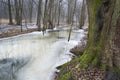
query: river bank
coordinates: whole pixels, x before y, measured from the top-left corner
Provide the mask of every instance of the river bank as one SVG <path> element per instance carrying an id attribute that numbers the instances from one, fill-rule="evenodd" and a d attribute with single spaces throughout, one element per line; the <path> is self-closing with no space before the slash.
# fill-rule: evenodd
<path id="1" fill-rule="evenodd" d="M 21 26 L 15 25 L 1 24 L 0 25 L 0 38 L 10 37 L 22 34 L 29 33 L 35 31 L 37 31 L 38 30 L 36 25 L 33 23 L 31 24 L 23 25 Z M 22 32 L 21 30 L 22 27 Z"/>

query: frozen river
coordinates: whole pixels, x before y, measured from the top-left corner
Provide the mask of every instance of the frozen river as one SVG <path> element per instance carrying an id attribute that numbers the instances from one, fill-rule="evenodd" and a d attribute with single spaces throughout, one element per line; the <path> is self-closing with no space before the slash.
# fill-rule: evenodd
<path id="1" fill-rule="evenodd" d="M 29 62 L 17 72 L 17 80 L 52 80 L 54 79 L 54 75 L 55 71 L 57 71 L 56 67 L 61 65 L 71 60 L 72 54 L 68 51 L 72 48 L 79 43 L 80 43 L 80 41 L 83 37 L 85 35 L 83 30 L 74 30 L 71 35 L 71 40 L 68 42 L 67 40 L 69 32 L 68 31 L 68 30 L 63 29 L 65 30 L 55 31 L 47 31 L 47 32 L 43 37 L 42 32 L 34 32 L 26 34 L 24 34 L 12 37 L 0 39 L 0 58 L 1 60 L 5 58 L 18 58 L 22 57 L 23 58 L 27 58 L 29 55 L 30 59 Z"/>

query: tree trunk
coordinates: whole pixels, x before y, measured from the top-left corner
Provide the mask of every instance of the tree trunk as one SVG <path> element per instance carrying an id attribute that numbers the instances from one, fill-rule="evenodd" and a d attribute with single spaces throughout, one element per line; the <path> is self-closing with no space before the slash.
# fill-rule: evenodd
<path id="1" fill-rule="evenodd" d="M 68 9 L 67 14 L 68 14 L 67 17 L 67 23 L 70 24 L 70 8 L 71 10 L 70 6 L 70 2 L 72 1 L 68 0 L 68 7 L 67 11 Z"/>
<path id="2" fill-rule="evenodd" d="M 57 25 L 58 27 L 60 22 L 60 18 L 61 8 L 61 4 L 62 0 L 59 0 L 58 5 L 58 20 Z"/>
<path id="3" fill-rule="evenodd" d="M 76 6 L 77 0 L 75 0 L 74 5 L 72 16 L 72 26 L 74 22 L 74 18 L 76 10 Z"/>
<path id="4" fill-rule="evenodd" d="M 45 3 L 44 12 L 43 25 L 43 33 L 44 35 L 44 31 L 47 29 L 47 25 L 48 18 L 47 14 L 48 16 L 47 10 L 48 12 L 47 3 L 48 5 L 48 0 L 45 0 Z"/>
<path id="5" fill-rule="evenodd" d="M 120 39 L 120 25 L 120 13 L 119 15 L 120 7 L 120 0 L 103 0 L 105 1 L 99 0 L 92 0 L 94 1 L 87 0 L 88 7 L 89 11 L 89 24 L 90 22 L 89 29 L 89 34 L 88 38 L 87 49 L 84 53 L 80 58 L 80 63 L 81 61 L 80 67 L 83 68 L 87 68 L 92 66 L 92 68 L 97 67 L 97 68 L 101 68 L 106 70 L 106 73 L 105 80 L 108 80 L 109 78 L 113 80 L 117 80 L 120 79 L 119 74 L 120 76 L 120 68 L 119 70 L 120 64 L 120 58 L 117 57 L 120 57 Z M 117 72 L 116 70 L 117 68 Z"/>
<path id="6" fill-rule="evenodd" d="M 58 76 L 58 79 L 56 80 L 64 80 L 62 79 L 69 80 L 77 80 L 82 78 L 83 76 L 82 77 L 81 73 L 82 69 L 85 70 L 85 73 L 90 70 L 97 69 L 95 73 L 98 73 L 98 76 L 100 76 L 97 70 L 101 70 L 106 74 L 101 76 L 102 77 L 104 77 L 100 80 L 119 80 L 120 78 L 120 41 L 120 4 L 120 0 L 87 0 L 88 11 L 89 15 L 89 31 L 87 44 L 86 49 L 83 53 L 82 55 L 68 63 L 63 66 L 62 67 L 61 71 Z M 96 76 L 92 76 L 86 77 L 91 74 L 89 72 L 87 76 L 87 74 L 82 74 L 85 75 L 86 75 L 84 79 L 86 80 L 88 78 L 89 80 L 89 77 L 93 77 L 92 80 L 95 79 Z M 74 75 L 75 72 L 78 75 Z M 73 65 L 73 66 L 71 69 L 71 65 Z M 80 53 L 79 51 L 78 54 Z M 70 66 L 70 70 L 69 68 Z"/>
<path id="7" fill-rule="evenodd" d="M 42 0 L 39 0 L 38 10 L 37 17 L 37 21 L 38 31 L 42 30 L 41 29 L 41 17 L 42 13 L 41 10 Z"/>
<path id="8" fill-rule="evenodd" d="M 70 29 L 68 39 L 68 43 L 69 41 L 71 36 L 73 23 L 74 23 L 74 17 L 76 9 L 76 4 L 77 0 L 75 0 L 74 5 L 73 13 L 72 18 L 73 16 L 72 21 L 72 23 Z"/>
<path id="9" fill-rule="evenodd" d="M 17 0 L 14 0 L 15 4 L 15 13 L 16 11 L 15 16 L 16 24 L 19 25 L 18 21 L 19 17 L 19 13 L 18 2 Z"/>
<path id="10" fill-rule="evenodd" d="M 22 25 L 22 17 L 23 5 L 23 0 L 14 0 L 15 2 L 15 7 L 16 15 L 15 13 L 16 16 L 15 17 L 17 26 L 18 25 Z"/>
<path id="11" fill-rule="evenodd" d="M 13 24 L 12 13 L 11 8 L 11 4 L 10 0 L 8 0 L 8 4 L 9 14 L 9 24 Z"/>
<path id="12" fill-rule="evenodd" d="M 33 11 L 33 0 L 30 0 L 29 3 L 29 22 L 32 23 L 32 19 Z"/>
<path id="13" fill-rule="evenodd" d="M 19 0 L 19 14 L 20 14 L 18 23 L 21 25 L 21 32 L 22 30 L 22 19 L 23 7 L 23 0 Z"/>
<path id="14" fill-rule="evenodd" d="M 80 17 L 79 28 L 81 29 L 83 26 L 85 22 L 85 9 L 86 5 L 85 7 L 85 1 L 83 0 L 82 5 Z"/>
<path id="15" fill-rule="evenodd" d="M 53 14 L 54 4 L 54 0 L 50 0 L 52 1 L 49 1 L 49 15 L 48 24 L 49 22 L 48 28 L 51 29 L 53 28 L 53 19 L 54 15 L 53 17 L 54 12 Z"/>
<path id="16" fill-rule="evenodd" d="M 54 21 L 54 26 L 56 26 L 57 20 L 57 4 L 55 4 L 54 9 L 54 16 L 53 23 Z M 56 2 L 56 1 L 55 0 L 55 2 Z"/>

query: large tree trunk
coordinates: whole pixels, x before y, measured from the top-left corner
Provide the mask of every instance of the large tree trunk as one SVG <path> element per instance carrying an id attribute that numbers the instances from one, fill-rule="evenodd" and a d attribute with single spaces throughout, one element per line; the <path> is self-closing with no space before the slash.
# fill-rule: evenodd
<path id="1" fill-rule="evenodd" d="M 120 80 L 120 43 L 120 6 L 120 0 L 87 0 L 88 9 L 89 17 L 89 32 L 87 44 L 86 49 L 80 57 L 68 63 L 62 67 L 61 71 L 58 76 L 58 79 L 56 80 L 64 80 L 62 79 L 69 80 L 77 80 L 80 78 L 81 74 L 86 75 L 85 78 L 85 80 L 89 77 L 86 77 L 91 74 L 89 73 L 88 75 L 81 72 L 81 68 L 82 69 L 86 70 L 86 73 L 88 72 L 87 71 L 95 69 L 100 70 L 98 69 L 105 71 L 105 75 L 100 76 L 103 77 L 101 80 Z M 98 80 L 96 79 L 91 75 L 92 76 L 89 76 L 93 78 L 89 79 L 87 80 L 94 80 L 92 79 Z M 100 75 L 100 73 L 96 73 L 98 74 L 99 77 Z M 77 75 L 75 74 L 77 71 Z M 80 53 L 79 51 L 78 55 Z M 96 70 L 95 73 L 97 72 Z M 71 67 L 72 65 L 72 69 Z M 70 66 L 70 70 L 69 68 Z"/>
<path id="2" fill-rule="evenodd" d="M 80 67 L 83 68 L 96 67 L 104 69 L 108 72 L 107 73 L 105 77 L 105 80 L 108 80 L 110 78 L 113 80 L 118 80 L 118 79 L 120 72 L 119 67 L 120 69 L 120 43 L 119 45 L 120 39 L 117 38 L 120 38 L 120 31 L 117 30 L 120 30 L 120 13 L 119 15 L 120 7 L 120 0 L 92 0 L 94 1 L 87 0 L 88 7 L 89 13 L 89 24 L 90 22 L 89 29 L 89 34 L 88 38 L 87 49 L 84 53 L 80 58 L 80 63 L 81 61 Z M 115 70 L 117 69 L 118 71 Z M 117 44 L 116 42 L 117 40 Z"/>

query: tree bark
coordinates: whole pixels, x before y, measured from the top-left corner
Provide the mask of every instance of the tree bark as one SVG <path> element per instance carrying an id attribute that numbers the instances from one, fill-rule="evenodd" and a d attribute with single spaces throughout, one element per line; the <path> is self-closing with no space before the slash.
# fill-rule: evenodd
<path id="1" fill-rule="evenodd" d="M 38 9 L 37 17 L 37 21 L 38 31 L 42 30 L 41 29 L 41 18 L 42 12 L 41 12 L 42 0 L 39 0 Z"/>
<path id="2" fill-rule="evenodd" d="M 15 17 L 17 26 L 18 25 L 22 25 L 22 17 L 23 5 L 23 0 L 14 0 L 15 4 L 15 8 L 16 14 L 15 13 L 16 16 Z"/>
<path id="3" fill-rule="evenodd" d="M 81 29 L 83 26 L 85 22 L 85 9 L 86 5 L 85 7 L 85 1 L 83 0 L 82 5 L 80 17 L 79 28 Z"/>
<path id="4" fill-rule="evenodd" d="M 68 42 L 69 42 L 71 35 L 72 31 L 72 27 L 74 23 L 74 17 L 76 9 L 76 6 L 77 0 L 75 0 L 74 5 L 73 13 L 72 17 L 73 17 L 72 19 L 72 23 L 70 29 L 68 38 Z"/>
<path id="5" fill-rule="evenodd" d="M 10 0 L 8 0 L 8 4 L 9 14 L 9 24 L 13 24 L 12 13 L 11 8 L 11 4 Z"/>
<path id="6" fill-rule="evenodd" d="M 29 0 L 29 22 L 32 23 L 32 19 L 33 11 L 33 0 Z"/>
<path id="7" fill-rule="evenodd" d="M 59 0 L 58 5 L 58 19 L 57 26 L 59 26 L 60 22 L 60 18 L 61 8 L 61 4 L 62 0 Z"/>
<path id="8" fill-rule="evenodd" d="M 47 28 L 48 15 L 47 11 L 48 13 L 48 7 L 47 3 L 48 5 L 48 0 L 45 0 L 45 3 L 44 12 L 43 25 L 43 31 L 42 29 L 43 33 L 44 36 L 44 32 Z"/>
<path id="9" fill-rule="evenodd" d="M 54 12 L 53 14 L 54 4 L 54 0 L 50 0 L 52 1 L 49 1 L 49 15 L 48 24 L 49 22 L 48 28 L 51 29 L 53 28 L 53 19 L 55 15 L 53 17 Z"/>

